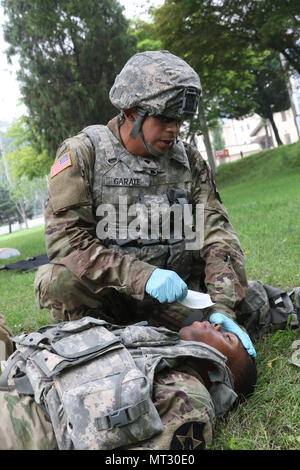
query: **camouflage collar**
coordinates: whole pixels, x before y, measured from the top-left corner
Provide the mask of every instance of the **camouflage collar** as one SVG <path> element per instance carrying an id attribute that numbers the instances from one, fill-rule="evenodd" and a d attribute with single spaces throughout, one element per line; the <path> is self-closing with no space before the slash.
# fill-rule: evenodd
<path id="1" fill-rule="evenodd" d="M 124 146 L 120 134 L 120 130 L 119 130 L 121 125 L 124 121 L 124 120 L 121 114 L 120 114 L 116 116 L 108 122 L 107 126 L 109 129 L 122 145 Z"/>

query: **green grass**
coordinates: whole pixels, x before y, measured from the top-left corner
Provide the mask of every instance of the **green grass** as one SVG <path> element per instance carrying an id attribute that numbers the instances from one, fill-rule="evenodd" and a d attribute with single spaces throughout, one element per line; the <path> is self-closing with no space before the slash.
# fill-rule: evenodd
<path id="1" fill-rule="evenodd" d="M 300 198 L 300 169 L 290 173 L 275 174 L 264 180 L 251 180 L 247 183 L 231 185 L 220 190 L 223 201 L 228 210 L 231 221 L 235 227 L 245 254 L 248 278 L 256 279 L 260 278 L 265 283 L 286 288 L 296 283 L 300 284 L 299 248 L 300 242 L 300 220 L 299 216 Z"/>
<path id="2" fill-rule="evenodd" d="M 258 381 L 256 390 L 253 396 L 229 413 L 226 418 L 217 422 L 213 443 L 209 448 L 220 450 L 300 450 L 299 402 L 300 392 L 300 384 L 299 369 L 288 362 L 291 352 L 291 344 L 299 335 L 299 330 L 276 331 L 263 338 L 256 344 L 258 375 Z"/>
<path id="3" fill-rule="evenodd" d="M 248 279 L 255 279 L 274 286 L 289 288 L 300 285 L 300 265 L 299 261 L 300 229 L 299 209 L 300 205 L 300 142 L 277 149 L 268 150 L 233 163 L 224 164 L 219 167 L 216 177 L 217 185 L 232 222 L 238 234 L 245 256 Z M 218 420 L 211 449 L 224 450 L 274 450 L 300 450 L 300 426 L 299 422 L 300 396 L 300 369 L 288 362 L 291 352 L 291 343 L 300 337 L 300 329 L 294 330 L 288 329 L 267 335 L 256 344 L 258 373 L 257 389 L 254 395 L 229 413 L 225 420 Z M 1 313 L 5 315 L 8 324 L 16 334 L 23 330 L 33 330 L 49 322 L 47 311 L 39 311 L 36 306 L 33 291 L 34 272 L 22 274 L 14 272 L 0 271 Z M 16 247 L 21 253 L 20 259 L 45 252 L 43 237 L 43 226 L 0 236 L 0 247 Z M 18 257 L 1 262 L 5 264 L 15 261 Z"/>
<path id="4" fill-rule="evenodd" d="M 222 199 L 229 213 L 230 219 L 238 234 L 245 256 L 248 279 L 260 280 L 262 283 L 287 289 L 300 285 L 300 264 L 299 260 L 300 234 L 300 220 L 299 216 L 300 198 L 300 143 L 258 153 L 237 162 L 220 165 L 215 178 Z M 257 356 L 258 378 L 257 390 L 253 396 L 229 414 L 227 418 L 218 422 L 211 449 L 238 450 L 300 450 L 300 369 L 288 362 L 291 352 L 291 345 L 294 340 L 300 338 L 300 328 L 296 330 L 287 329 L 267 335 L 256 344 Z"/>
<path id="5" fill-rule="evenodd" d="M 16 335 L 22 331 L 32 331 L 49 322 L 48 313 L 44 310 L 40 310 L 36 307 L 33 289 L 33 284 L 36 271 L 25 273 L 4 270 L 0 272 L 0 313 L 4 315 L 8 324 Z M 15 262 L 21 259 L 45 253 L 44 232 L 44 227 L 40 226 L 29 229 L 25 229 L 14 232 L 10 234 L 0 236 L 0 248 L 8 247 L 18 249 L 21 255 L 4 260 L 0 260 L 0 266 Z"/>

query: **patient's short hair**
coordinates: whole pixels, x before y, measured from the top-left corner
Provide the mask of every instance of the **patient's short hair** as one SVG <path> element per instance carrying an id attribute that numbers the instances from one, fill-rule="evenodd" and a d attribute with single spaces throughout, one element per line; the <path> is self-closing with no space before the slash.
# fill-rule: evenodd
<path id="1" fill-rule="evenodd" d="M 234 388 L 240 399 L 246 398 L 250 396 L 254 392 L 257 381 L 257 370 L 255 358 L 249 355 L 245 348 L 241 345 L 241 359 L 233 372 L 234 376 Z"/>

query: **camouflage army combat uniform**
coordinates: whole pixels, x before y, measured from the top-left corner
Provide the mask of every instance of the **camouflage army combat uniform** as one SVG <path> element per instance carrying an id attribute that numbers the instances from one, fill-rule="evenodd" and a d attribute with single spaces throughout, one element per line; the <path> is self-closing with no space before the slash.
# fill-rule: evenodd
<path id="1" fill-rule="evenodd" d="M 187 449 L 201 449 L 211 441 L 215 422 L 215 411 L 211 397 L 198 373 L 186 364 L 177 365 L 176 370 L 169 368 L 155 375 L 152 398 L 163 425 L 164 432 L 138 444 L 127 446 L 126 449 L 164 450 L 172 448 L 180 450 Z M 9 391 L 0 389 L 0 405 L 1 415 L 0 438 L 0 449 L 57 449 L 58 447 L 53 427 L 43 410 L 35 401 L 32 396 L 26 396 L 18 393 L 11 380 Z M 242 318 L 249 329 L 249 333 L 255 339 L 259 332 L 263 334 L 269 331 L 268 325 L 272 324 L 276 327 L 283 327 L 289 315 L 293 310 L 300 320 L 300 287 L 296 288 L 288 292 L 266 286 L 257 281 L 249 281 L 249 288 L 242 312 Z M 6 351 L 13 351 L 13 344 L 7 336 L 12 334 L 1 316 L 0 322 L 1 339 L 6 346 Z M 2 361 L 8 359 L 8 353 L 0 357 Z M 289 360 L 299 367 L 299 361 Z M 290 299 L 294 301 L 295 307 L 291 304 Z"/>
<path id="2" fill-rule="evenodd" d="M 39 308 L 48 308 L 52 322 L 80 318 L 85 315 L 100 317 L 117 324 L 126 324 L 146 319 L 153 325 L 163 325 L 176 330 L 181 326 L 182 319 L 191 312 L 177 304 L 161 304 L 145 292 L 145 286 L 155 267 L 173 270 L 185 281 L 190 289 L 207 291 L 215 304 L 209 313 L 222 312 L 234 319 L 247 290 L 244 260 L 239 241 L 217 192 L 211 172 L 197 150 L 179 138 L 166 153 L 161 154 L 149 148 L 150 156 L 144 157 L 130 154 L 122 143 L 119 131 L 124 115 L 111 119 L 107 126 L 91 126 L 61 144 L 51 171 L 49 186 L 49 196 L 45 212 L 45 231 L 46 249 L 51 264 L 40 267 L 35 280 L 35 294 Z M 142 120 L 147 116 L 163 114 L 179 120 L 182 107 L 200 91 L 199 76 L 182 60 L 165 51 L 153 51 L 138 54 L 130 60 L 118 77 L 110 93 L 111 102 L 121 110 L 137 105 L 139 114 L 132 130 L 133 135 L 141 134 Z M 118 216 L 124 217 L 123 197 L 127 199 L 127 208 L 139 202 L 151 206 L 151 202 L 160 200 L 191 205 L 195 223 L 197 206 L 203 208 L 204 228 L 201 234 L 204 243 L 198 249 L 186 250 L 185 239 L 173 244 L 171 235 L 168 239 L 157 238 L 155 243 L 144 243 L 144 239 L 118 239 L 121 230 L 128 227 L 130 220 L 116 222 L 118 231 L 115 237 L 101 239 L 97 231 L 103 217 L 98 208 L 110 203 L 115 209 Z M 182 93 L 177 92 L 183 84 L 185 88 Z"/>
<path id="3" fill-rule="evenodd" d="M 174 440 L 174 449 L 182 450 L 187 449 L 202 450 L 212 439 L 215 418 L 209 393 L 203 384 L 193 376 L 186 373 L 172 370 L 155 377 L 153 400 L 161 418 L 164 429 L 163 433 L 137 445 L 123 448 L 130 450 L 170 450 L 171 441 Z M 21 395 L 14 389 L 9 392 L 0 390 L 0 407 L 1 413 L 0 436 L 0 450 L 57 450 L 58 448 L 52 424 L 46 417 L 43 411 L 36 403 L 32 397 Z M 178 438 L 174 437 L 174 432 L 178 428 Z"/>
<path id="4" fill-rule="evenodd" d="M 154 299 L 145 294 L 145 283 L 155 267 L 165 267 L 164 254 L 158 259 L 153 258 L 148 262 L 129 256 L 130 248 L 116 246 L 107 247 L 96 237 L 96 225 L 95 206 L 92 191 L 94 179 L 94 164 L 95 154 L 89 137 L 84 132 L 63 143 L 58 152 L 57 159 L 68 153 L 73 164 L 50 180 L 49 189 L 49 197 L 45 213 L 45 236 L 47 251 L 51 264 L 40 267 L 35 282 L 35 289 L 37 301 L 40 308 L 49 308 L 52 321 L 80 318 L 84 314 L 101 316 L 109 313 L 115 323 L 125 323 L 146 319 L 155 321 L 155 311 L 161 323 L 162 319 L 167 327 L 178 329 L 182 320 L 181 316 L 190 313 L 186 308 L 174 305 L 161 305 Z M 226 210 L 218 198 L 211 173 L 207 165 L 196 150 L 186 143 L 185 147 L 191 172 L 175 160 L 167 162 L 179 176 L 186 174 L 190 204 L 204 204 L 204 247 L 199 251 L 188 252 L 185 263 L 173 268 L 187 283 L 192 290 L 207 289 L 215 305 L 212 311 L 221 311 L 234 318 L 236 310 L 246 294 L 247 286 L 243 256 L 238 239 L 229 221 Z M 120 118 L 114 118 L 108 126 L 113 135 L 119 139 L 118 126 Z M 159 167 L 158 159 L 147 159 L 154 165 Z M 166 180 L 169 176 L 164 168 L 161 173 Z M 104 203 L 112 200 L 110 191 Z M 113 186 L 114 193 L 118 194 L 119 186 Z M 138 159 L 133 156 L 133 164 Z M 120 174 L 116 168 L 114 175 Z M 183 276 L 186 268 L 187 276 Z"/>

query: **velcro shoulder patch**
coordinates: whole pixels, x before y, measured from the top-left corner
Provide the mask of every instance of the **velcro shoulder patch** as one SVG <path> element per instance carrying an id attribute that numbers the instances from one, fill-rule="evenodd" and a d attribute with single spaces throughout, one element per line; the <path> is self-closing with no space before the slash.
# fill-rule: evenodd
<path id="1" fill-rule="evenodd" d="M 72 165 L 71 156 L 70 157 L 70 152 L 69 152 L 64 155 L 52 165 L 50 172 L 50 178 L 52 178 L 63 170 Z"/>
<path id="2" fill-rule="evenodd" d="M 68 152 L 64 150 L 55 162 L 58 163 L 57 167 L 51 168 L 51 176 L 49 180 L 49 190 L 48 192 L 54 213 L 61 211 L 74 206 L 81 206 L 87 204 L 89 201 L 89 197 L 87 191 L 87 184 L 86 184 L 80 162 L 81 157 L 77 154 L 81 152 L 71 148 Z"/>

